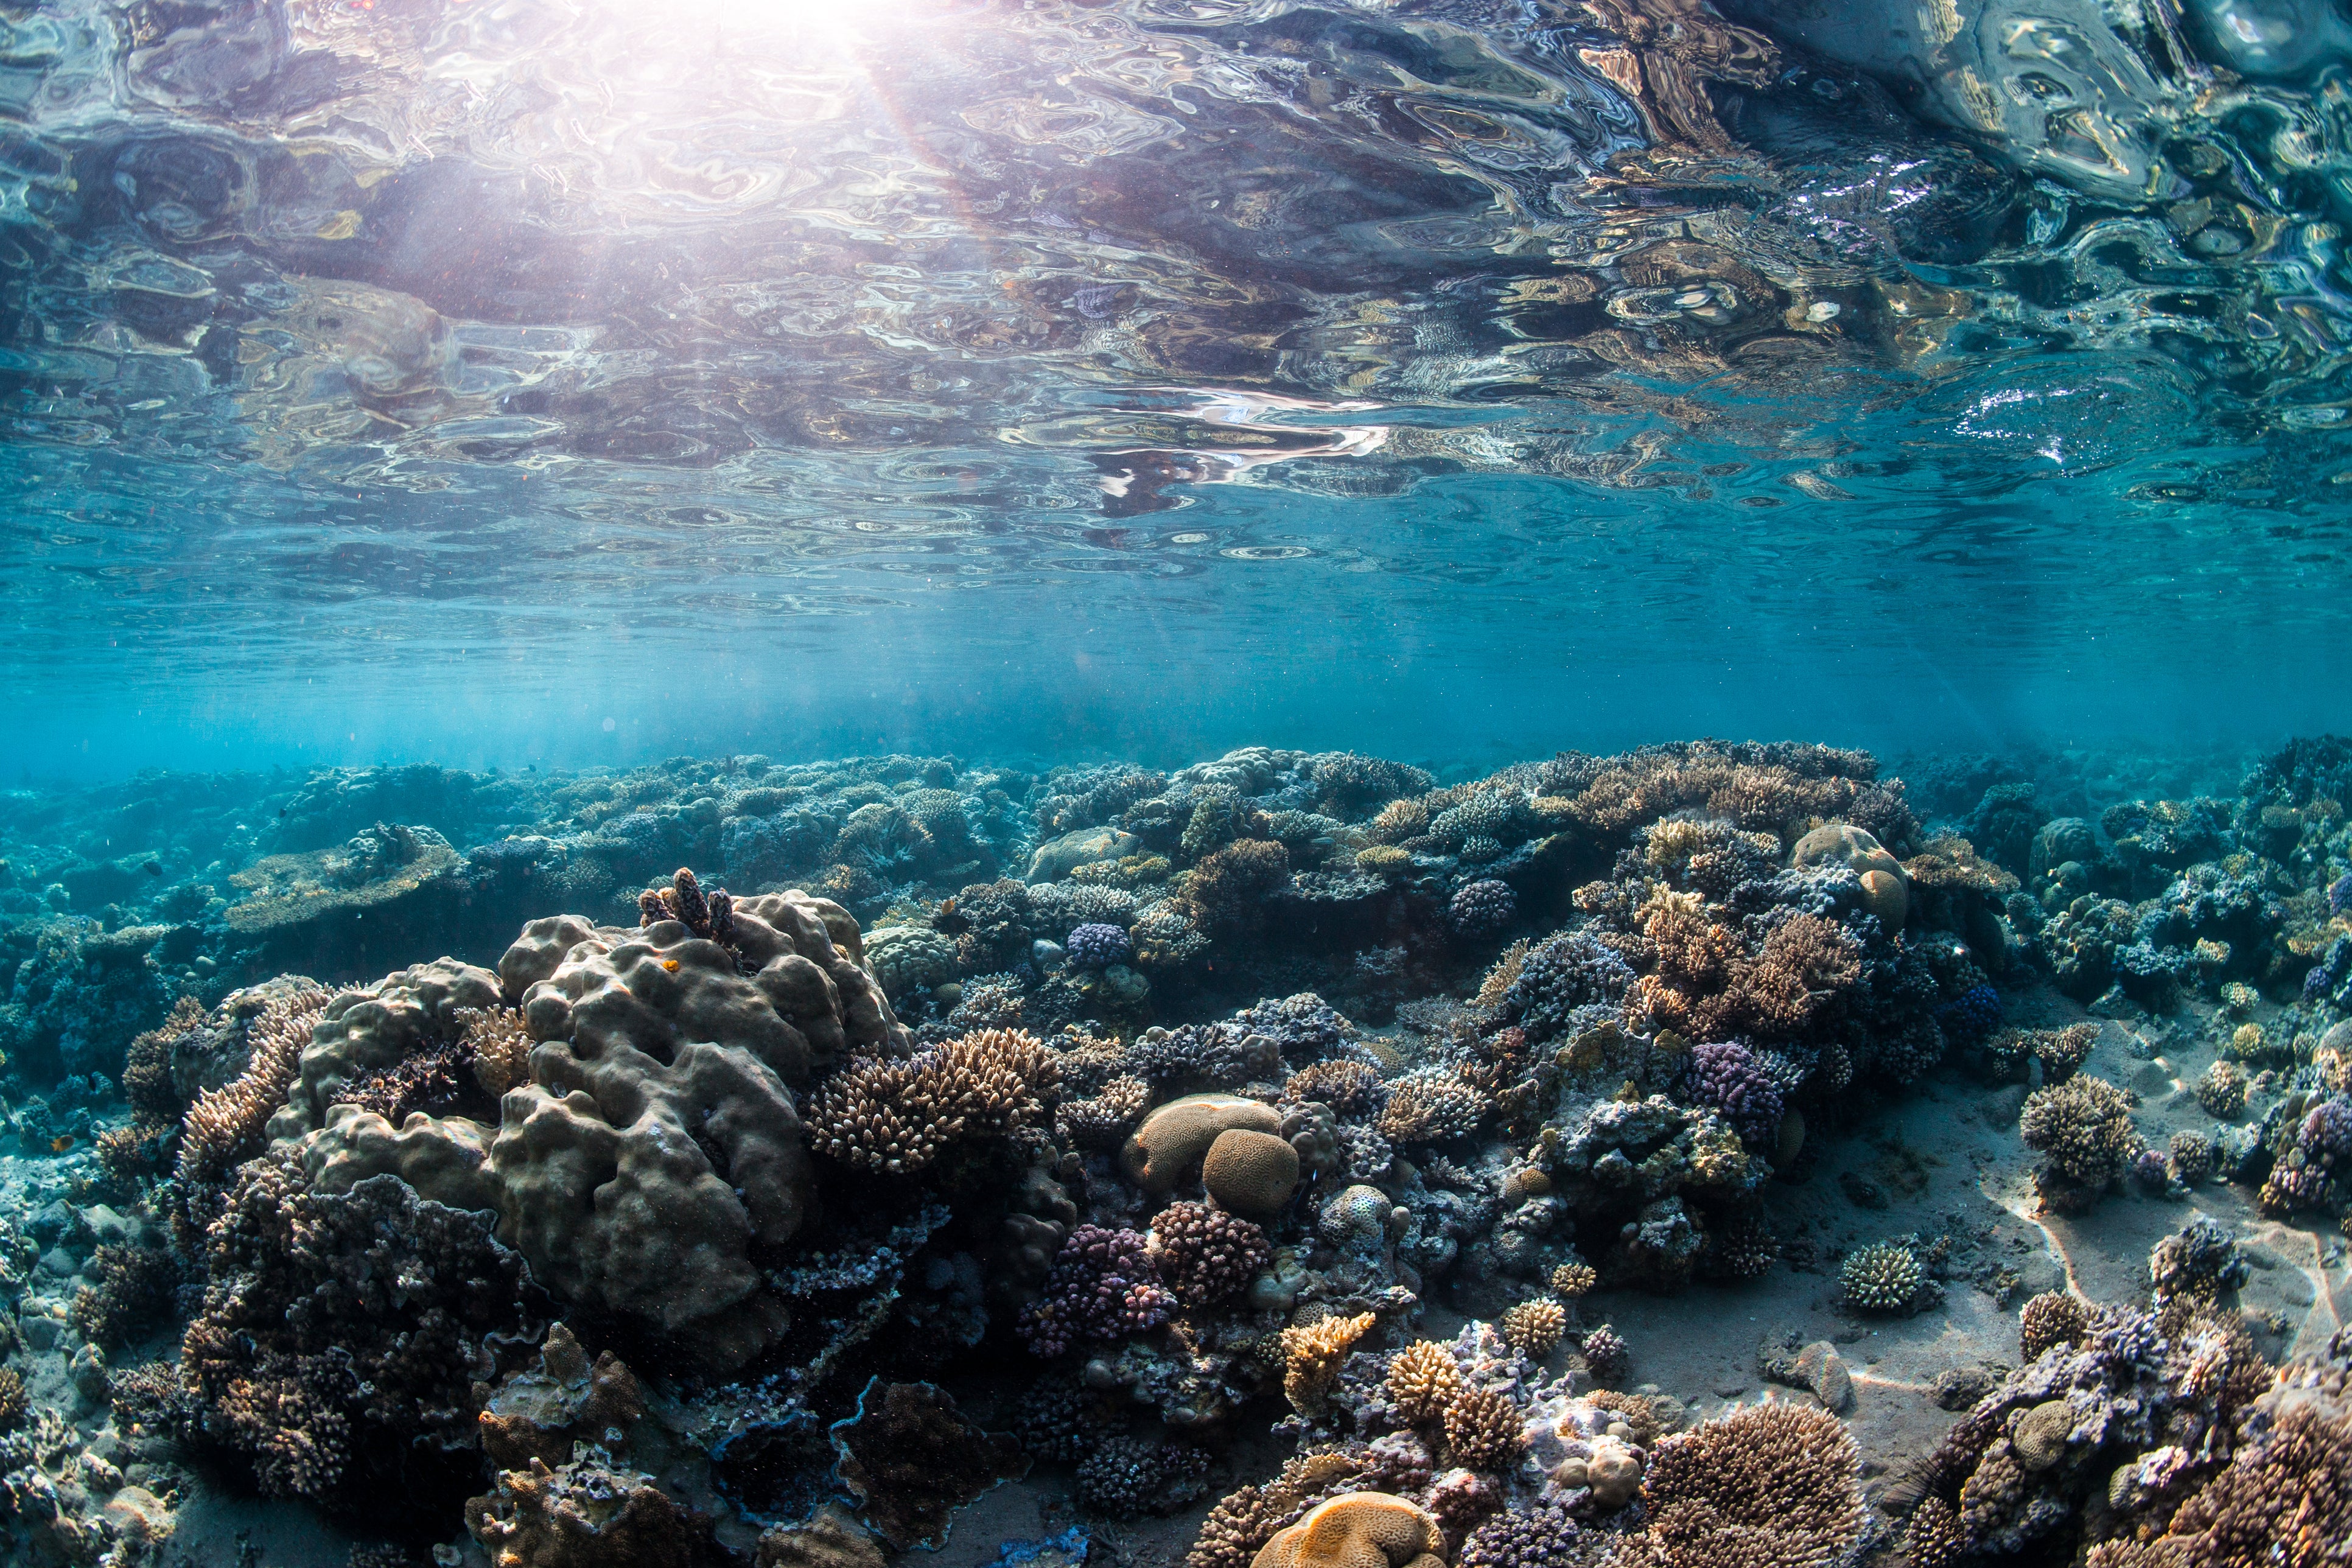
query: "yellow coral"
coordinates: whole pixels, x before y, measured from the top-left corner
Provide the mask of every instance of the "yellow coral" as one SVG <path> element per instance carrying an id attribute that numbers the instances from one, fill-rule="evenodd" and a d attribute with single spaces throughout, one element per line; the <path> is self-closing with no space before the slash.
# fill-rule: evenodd
<path id="1" fill-rule="evenodd" d="M 1303 1326 L 1283 1329 L 1281 1342 L 1285 1361 L 1284 1392 L 1293 1407 L 1304 1415 L 1318 1412 L 1343 1360 L 1357 1341 L 1378 1321 L 1374 1314 L 1366 1313 L 1349 1318 L 1331 1317 Z"/>
<path id="2" fill-rule="evenodd" d="M 1589 1265 L 1581 1263 L 1569 1263 L 1554 1268 L 1549 1278 L 1550 1287 L 1557 1295 L 1569 1298 L 1580 1297 L 1593 1289 L 1597 1283 L 1597 1272 Z"/>
<path id="3" fill-rule="evenodd" d="M 1389 1400 L 1408 1423 L 1418 1425 L 1437 1423 L 1462 1386 L 1458 1365 L 1447 1347 L 1434 1342 L 1422 1341 L 1408 1346 L 1393 1359 L 1386 1376 L 1385 1388 Z"/>
<path id="4" fill-rule="evenodd" d="M 1521 1302 L 1505 1313 L 1501 1325 L 1506 1340 L 1524 1353 L 1538 1360 L 1549 1355 L 1559 1343 L 1566 1329 L 1566 1312 L 1559 1302 L 1538 1298 Z"/>

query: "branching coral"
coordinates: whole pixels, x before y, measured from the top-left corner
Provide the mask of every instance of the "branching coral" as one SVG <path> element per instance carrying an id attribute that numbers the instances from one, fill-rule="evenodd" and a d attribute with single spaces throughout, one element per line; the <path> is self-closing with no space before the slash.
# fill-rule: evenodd
<path id="1" fill-rule="evenodd" d="M 2028 1097 L 2021 1112 L 2021 1132 L 2027 1146 L 2045 1155 L 2045 1165 L 2036 1176 L 2045 1203 L 2054 1208 L 2083 1207 L 2123 1176 L 2145 1145 L 2131 1119 L 2132 1099 L 2123 1090 L 2095 1076 L 2083 1074 Z"/>
<path id="2" fill-rule="evenodd" d="M 1507 1472 L 1515 1467 L 1527 1449 L 1523 1414 L 1508 1396 L 1493 1389 L 1472 1387 L 1459 1391 L 1446 1407 L 1443 1425 L 1448 1447 L 1456 1462 L 1473 1469 Z"/>
<path id="3" fill-rule="evenodd" d="M 78 1289 L 69 1310 L 69 1321 L 79 1333 L 103 1350 L 114 1351 L 168 1315 L 179 1271 L 169 1253 L 110 1242 L 98 1247 L 91 1264 L 98 1275 L 96 1282 Z"/>
<path id="4" fill-rule="evenodd" d="M 1643 1488 L 1649 1515 L 1642 1531 L 1630 1536 L 1615 1560 L 1630 1568 L 1825 1568 L 1841 1558 L 1860 1536 L 1864 1520 L 1858 1451 L 1843 1421 L 1824 1411 L 1778 1405 L 1755 1405 L 1663 1441 L 1650 1458 Z"/>
<path id="5" fill-rule="evenodd" d="M 1507 1340 L 1523 1353 L 1538 1360 L 1549 1355 L 1561 1342 L 1568 1320 L 1565 1310 L 1558 1301 L 1538 1299 L 1518 1303 L 1505 1313 L 1500 1326 Z"/>
<path id="6" fill-rule="evenodd" d="M 1449 1348 L 1436 1342 L 1416 1341 L 1395 1354 L 1384 1376 L 1384 1391 L 1389 1401 L 1407 1424 L 1427 1426 L 1442 1424 L 1446 1409 L 1464 1388 L 1459 1365 Z"/>
<path id="7" fill-rule="evenodd" d="M 946 1148 L 961 1141 L 996 1137 L 1045 1121 L 1045 1101 L 1056 1086 L 1059 1069 L 1052 1052 L 1025 1031 L 989 1029 L 967 1034 L 908 1060 L 860 1059 L 828 1079 L 807 1109 L 811 1147 L 856 1169 L 911 1174 L 929 1167 Z"/>
<path id="8" fill-rule="evenodd" d="M 1908 1312 L 1927 1279 L 1917 1256 L 1907 1247 L 1885 1244 L 1875 1244 L 1857 1249 L 1847 1257 L 1841 1271 L 1841 1282 L 1847 1300 L 1862 1310 L 1879 1313 Z"/>
<path id="9" fill-rule="evenodd" d="M 319 1499 L 338 1493 L 354 1463 L 364 1471 L 397 1467 L 414 1447 L 466 1450 L 475 1442 L 470 1383 L 497 1375 L 499 1352 L 525 1345 L 530 1329 L 523 1261 L 489 1235 L 490 1217 L 423 1201 L 395 1176 L 373 1177 L 337 1195 L 309 1191 L 290 1157 L 275 1155 L 247 1163 L 205 1242 L 208 1283 L 203 1309 L 183 1339 L 182 1375 L 202 1401 L 205 1434 L 248 1458 L 265 1491 Z"/>
<path id="10" fill-rule="evenodd" d="M 1248 1220 L 1196 1203 L 1181 1202 L 1171 1205 L 1153 1218 L 1150 1234 L 1151 1255 L 1158 1274 L 1186 1307 L 1213 1306 L 1240 1290 L 1271 1258 L 1272 1250 L 1264 1230 Z"/>
<path id="11" fill-rule="evenodd" d="M 1391 1142 L 1402 1144 L 1442 1142 L 1474 1132 L 1487 1109 L 1482 1095 L 1454 1074 L 1441 1068 L 1421 1068 L 1391 1081 L 1389 1098 L 1377 1121 L 1377 1130 Z"/>
<path id="12" fill-rule="evenodd" d="M 2081 1299 L 2065 1291 L 2049 1291 L 2030 1299 L 2021 1310 L 2020 1327 L 2021 1354 L 2029 1363 L 2039 1359 L 2043 1352 L 2053 1346 L 2074 1346 L 2081 1342 L 2089 1326 L 2089 1308 Z"/>
<path id="13" fill-rule="evenodd" d="M 1042 1299 L 1027 1310 L 1017 1327 L 1032 1352 L 1047 1357 L 1059 1355 L 1085 1339 L 1113 1339 L 1140 1332 L 1164 1322 L 1176 1301 L 1158 1280 L 1145 1236 L 1086 1224 L 1072 1231 L 1058 1252 L 1047 1278 Z"/>
<path id="14" fill-rule="evenodd" d="M 483 1009 L 461 1008 L 452 1015 L 461 1027 L 459 1047 L 481 1091 L 495 1100 L 529 1078 L 528 1059 L 534 1044 L 520 1009 L 501 1006 Z"/>
<path id="15" fill-rule="evenodd" d="M 218 1214 L 229 1172 L 261 1151 L 270 1118 L 286 1100 L 312 1031 L 330 997 L 320 990 L 293 990 L 272 998 L 247 1027 L 250 1054 L 245 1069 L 232 1081 L 198 1096 L 186 1113 L 173 1187 L 170 1212 L 175 1239 L 184 1250 L 194 1251 Z"/>
<path id="16" fill-rule="evenodd" d="M 1342 1361 L 1358 1340 L 1378 1322 L 1374 1314 L 1365 1313 L 1351 1317 L 1328 1317 L 1308 1324 L 1283 1329 L 1280 1339 L 1284 1361 L 1284 1393 L 1294 1409 L 1307 1415 L 1319 1412 Z"/>

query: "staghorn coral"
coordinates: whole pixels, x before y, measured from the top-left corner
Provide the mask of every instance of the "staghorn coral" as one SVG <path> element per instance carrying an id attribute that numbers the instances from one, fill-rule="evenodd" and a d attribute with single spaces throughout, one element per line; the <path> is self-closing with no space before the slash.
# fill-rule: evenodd
<path id="1" fill-rule="evenodd" d="M 1614 1560 L 1629 1568 L 1826 1568 L 1842 1558 L 1861 1536 L 1864 1510 L 1858 1486 L 1860 1459 L 1852 1436 L 1839 1418 L 1818 1409 L 1758 1405 L 1664 1440 L 1650 1456 L 1643 1489 L 1648 1513 L 1642 1530 L 1629 1536 Z"/>
<path id="2" fill-rule="evenodd" d="M 1501 1322 L 1502 1332 L 1514 1348 L 1538 1361 L 1549 1355 L 1561 1342 L 1567 1324 L 1566 1310 L 1557 1301 L 1538 1298 L 1518 1303 L 1505 1313 Z"/>
<path id="3" fill-rule="evenodd" d="M 2093 1075 L 2080 1074 L 2055 1087 L 2041 1089 L 2027 1099 L 2021 1112 L 2021 1132 L 2027 1146 L 2045 1155 L 2044 1164 L 2036 1176 L 2046 1205 L 2056 1208 L 2084 1207 L 2107 1187 L 2121 1180 L 2145 1145 L 2131 1119 L 2132 1099 L 2122 1089 Z"/>
<path id="4" fill-rule="evenodd" d="M 2043 1352 L 2055 1346 L 2072 1347 L 2080 1343 L 2090 1325 L 2089 1305 L 2069 1292 L 2060 1290 L 2042 1293 L 2030 1299 L 2021 1310 L 2020 1323 L 2021 1355 L 2029 1363 L 2038 1360 Z"/>
<path id="5" fill-rule="evenodd" d="M 1446 1406 L 1443 1426 L 1450 1453 L 1456 1462 L 1474 1469 L 1504 1472 L 1514 1469 L 1528 1447 L 1522 1413 L 1508 1396 L 1493 1389 L 1470 1386 L 1458 1392 Z"/>
<path id="6" fill-rule="evenodd" d="M 1406 1423 L 1415 1426 L 1442 1425 L 1446 1409 L 1464 1388 L 1458 1363 L 1445 1344 L 1418 1340 L 1395 1354 L 1384 1376 L 1383 1389 L 1390 1403 Z"/>
<path id="7" fill-rule="evenodd" d="M 1284 1394 L 1295 1410 L 1308 1415 L 1318 1413 L 1349 1351 L 1378 1321 L 1372 1313 L 1364 1313 L 1350 1317 L 1328 1317 L 1307 1325 L 1284 1328 L 1280 1335 L 1284 1372 Z"/>
<path id="8" fill-rule="evenodd" d="M 1152 1219 L 1150 1236 L 1150 1254 L 1157 1274 L 1184 1306 L 1196 1308 L 1213 1306 L 1238 1292 L 1272 1258 L 1272 1248 L 1263 1229 L 1247 1220 L 1197 1203 L 1179 1202 L 1169 1205 Z"/>

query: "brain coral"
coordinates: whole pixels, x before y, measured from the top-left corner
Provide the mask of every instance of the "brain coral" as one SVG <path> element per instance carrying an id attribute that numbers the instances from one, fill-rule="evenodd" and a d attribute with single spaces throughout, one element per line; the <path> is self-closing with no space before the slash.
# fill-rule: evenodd
<path id="1" fill-rule="evenodd" d="M 1301 1163 L 1297 1149 L 1282 1136 L 1238 1127 L 1219 1133 L 1202 1162 L 1202 1184 L 1222 1206 L 1244 1214 L 1271 1215 L 1282 1209 L 1297 1187 Z"/>
<path id="2" fill-rule="evenodd" d="M 1205 1093 L 1181 1097 L 1152 1110 L 1123 1149 L 1122 1160 L 1129 1175 L 1150 1192 L 1169 1192 L 1192 1176 L 1219 1136 L 1229 1130 L 1243 1129 L 1268 1134 L 1279 1134 L 1282 1116 L 1273 1107 L 1234 1095 Z"/>
<path id="3" fill-rule="evenodd" d="M 1349 1492 L 1316 1504 L 1297 1523 L 1279 1531 L 1256 1554 L 1250 1568 L 1444 1568 L 1443 1534 L 1434 1517 L 1404 1499 L 1376 1492 Z"/>

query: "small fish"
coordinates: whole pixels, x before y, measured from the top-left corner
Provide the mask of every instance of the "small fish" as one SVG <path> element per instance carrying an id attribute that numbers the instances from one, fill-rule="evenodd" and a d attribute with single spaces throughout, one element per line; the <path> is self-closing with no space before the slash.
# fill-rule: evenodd
<path id="1" fill-rule="evenodd" d="M 52 1139 L 50 1148 L 53 1153 L 63 1153 L 73 1148 L 78 1140 L 73 1134 L 63 1134 Z"/>

